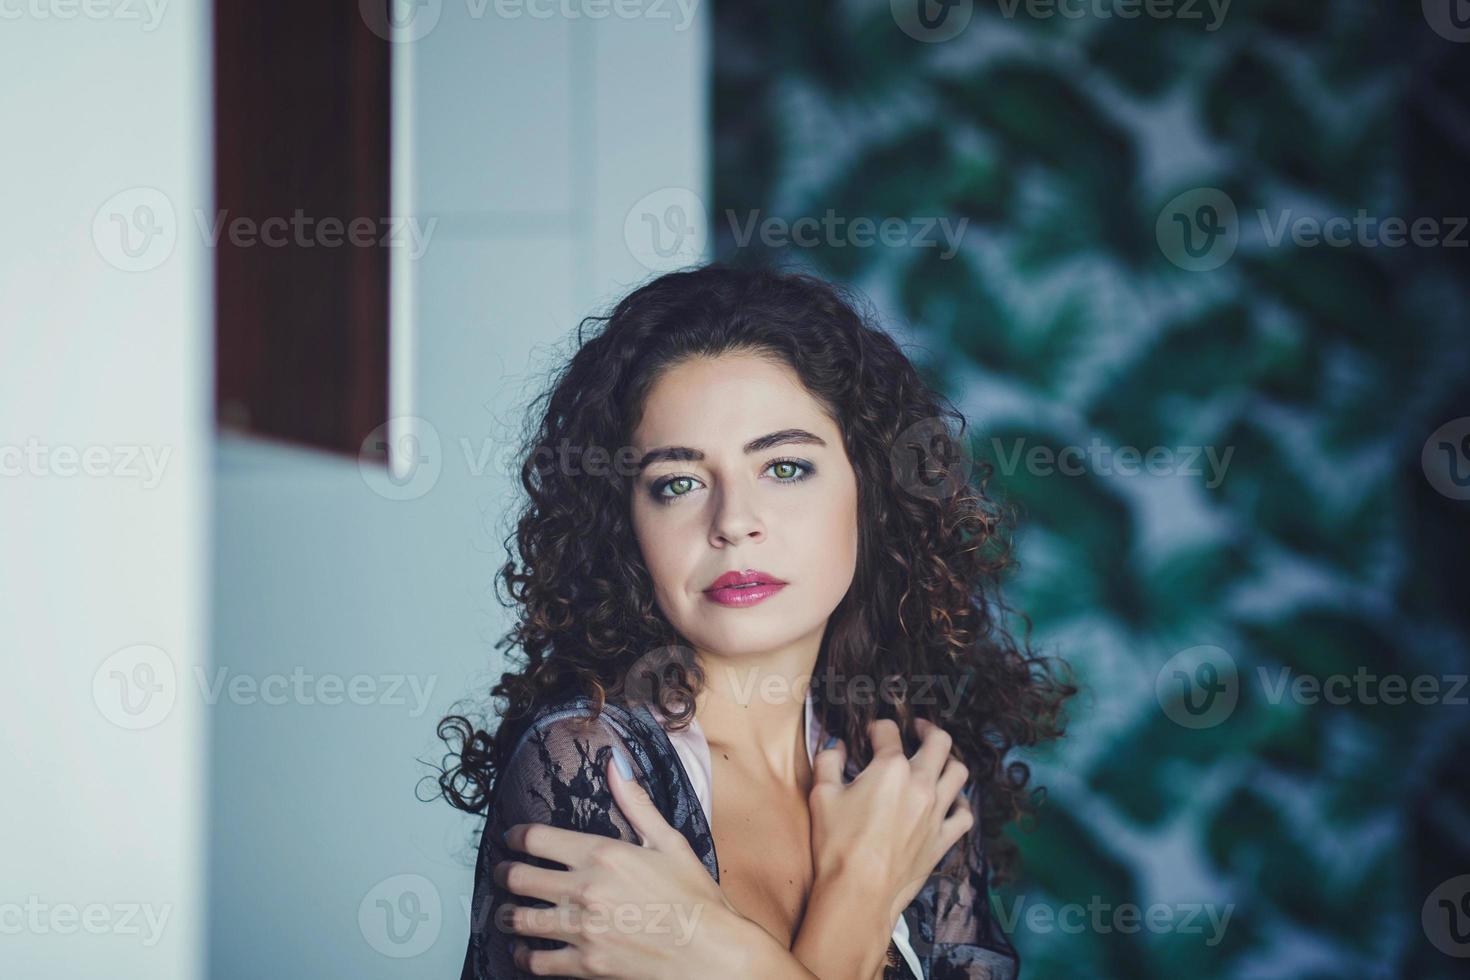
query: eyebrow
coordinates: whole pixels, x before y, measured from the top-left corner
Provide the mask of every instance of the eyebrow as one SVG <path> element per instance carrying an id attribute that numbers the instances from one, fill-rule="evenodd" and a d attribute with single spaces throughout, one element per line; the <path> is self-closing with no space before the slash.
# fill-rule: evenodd
<path id="1" fill-rule="evenodd" d="M 747 455 L 767 450 L 779 445 L 794 444 L 807 444 L 826 447 L 826 442 L 818 436 L 806 430 L 798 428 L 786 428 L 755 438 L 744 444 L 743 453 Z M 637 468 L 639 472 L 654 463 L 665 461 L 702 461 L 707 457 L 703 451 L 685 446 L 668 446 L 653 449 L 644 454 L 639 461 Z"/>

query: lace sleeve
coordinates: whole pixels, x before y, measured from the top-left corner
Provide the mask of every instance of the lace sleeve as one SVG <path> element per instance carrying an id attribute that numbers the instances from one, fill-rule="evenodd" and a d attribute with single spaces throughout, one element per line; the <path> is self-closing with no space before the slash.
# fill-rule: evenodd
<path id="1" fill-rule="evenodd" d="M 978 824 L 952 848 L 938 867 L 945 868 L 956 860 L 956 850 L 962 850 L 965 858 L 956 876 L 932 874 L 911 906 L 911 944 L 923 965 L 926 980 L 1015 980 L 1019 971 L 1019 957 L 994 915 L 990 900 L 989 865 Z M 974 814 L 981 812 L 973 792 L 966 792 Z"/>
<path id="2" fill-rule="evenodd" d="M 590 709 L 569 709 L 539 719 L 523 736 L 498 778 L 478 851 L 471 908 L 471 933 L 461 980 L 529 980 L 534 976 L 516 969 L 508 944 L 516 936 L 502 928 L 504 909 L 512 903 L 545 908 L 550 902 L 510 895 L 497 885 L 491 873 L 496 862 L 514 860 L 562 871 L 566 866 L 509 849 L 502 839 L 503 832 L 513 824 L 533 822 L 635 842 L 640 838 L 615 803 L 605 777 L 605 765 L 615 744 L 623 748 L 638 780 L 646 785 L 643 753 L 633 749 L 604 717 L 592 721 Z M 536 937 L 519 937 L 531 948 L 560 949 L 562 942 Z"/>

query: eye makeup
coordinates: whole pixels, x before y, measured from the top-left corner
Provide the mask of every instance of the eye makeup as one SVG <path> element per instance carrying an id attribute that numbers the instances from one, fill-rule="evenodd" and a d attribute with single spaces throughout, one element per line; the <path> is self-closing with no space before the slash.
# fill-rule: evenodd
<path id="1" fill-rule="evenodd" d="M 766 470 L 781 466 L 793 468 L 797 471 L 791 476 L 775 477 L 776 482 L 784 484 L 800 483 L 815 474 L 816 466 L 809 461 L 791 457 L 782 457 L 769 461 L 766 465 Z M 698 478 L 689 475 L 677 474 L 657 479 L 649 488 L 650 497 L 657 503 L 667 505 L 675 500 L 692 492 L 692 489 L 679 493 L 667 494 L 663 492 L 666 488 L 684 481 L 699 483 Z"/>

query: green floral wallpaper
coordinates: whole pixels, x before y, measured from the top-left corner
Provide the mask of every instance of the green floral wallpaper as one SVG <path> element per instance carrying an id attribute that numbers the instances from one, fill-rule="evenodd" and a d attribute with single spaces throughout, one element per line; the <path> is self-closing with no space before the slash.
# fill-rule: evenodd
<path id="1" fill-rule="evenodd" d="M 972 419 L 967 447 L 1021 514 L 1020 559 L 1011 596 L 1036 622 L 1035 644 L 1070 659 L 1084 682 L 1066 741 L 1030 757 L 1048 796 L 1035 829 L 1019 833 L 1025 874 L 996 894 L 996 910 L 1023 953 L 1023 977 L 1461 977 L 1470 948 L 1470 364 L 1470 3 L 1236 0 L 875 0 L 837 4 L 726 0 L 716 5 L 712 237 L 718 258 L 809 268 L 862 288 L 920 365 Z"/>

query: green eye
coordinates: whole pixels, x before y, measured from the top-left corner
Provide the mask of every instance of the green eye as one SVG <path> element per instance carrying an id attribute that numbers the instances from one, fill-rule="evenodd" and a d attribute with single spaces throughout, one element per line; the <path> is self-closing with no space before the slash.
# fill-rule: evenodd
<path id="1" fill-rule="evenodd" d="M 776 479 L 782 483 L 795 483 L 808 478 L 814 471 L 814 467 L 809 463 L 793 459 L 783 459 L 772 461 L 767 468 L 767 472 L 773 472 Z"/>
<path id="2" fill-rule="evenodd" d="M 701 485 L 698 479 L 688 476 L 671 476 L 650 486 L 649 491 L 654 501 L 661 504 L 671 503 L 677 497 L 686 495 Z M 791 484 L 807 479 L 815 472 L 815 468 L 811 463 L 794 459 L 784 459 L 770 462 L 766 468 L 766 472 L 772 472 L 777 482 L 783 484 Z"/>
<path id="3" fill-rule="evenodd" d="M 692 490 L 693 478 L 685 477 L 676 477 L 663 484 L 660 490 L 670 489 L 679 484 L 687 485 L 682 489 L 677 490 L 668 496 L 680 496 Z"/>

